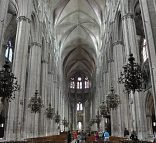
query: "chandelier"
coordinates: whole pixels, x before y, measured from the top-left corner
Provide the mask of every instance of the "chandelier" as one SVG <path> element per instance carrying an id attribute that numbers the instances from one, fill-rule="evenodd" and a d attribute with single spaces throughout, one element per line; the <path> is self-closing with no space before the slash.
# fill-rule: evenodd
<path id="1" fill-rule="evenodd" d="M 106 100 L 107 105 L 109 109 L 111 108 L 112 109 L 116 109 L 120 103 L 120 99 L 119 95 L 115 94 L 113 86 L 112 86 L 109 94 L 107 95 Z"/>
<path id="2" fill-rule="evenodd" d="M 64 126 L 64 130 L 65 132 L 65 127 L 68 127 L 68 123 L 66 119 L 65 120 L 65 116 L 63 120 L 62 119 L 62 123 Z"/>
<path id="3" fill-rule="evenodd" d="M 104 101 L 100 104 L 99 108 L 100 114 L 104 117 L 109 117 L 110 113 L 110 111 L 107 105 L 106 101 Z"/>
<path id="4" fill-rule="evenodd" d="M 58 110 L 57 113 L 55 116 L 55 123 L 57 123 L 57 125 L 60 121 L 60 115 L 58 114 Z"/>
<path id="5" fill-rule="evenodd" d="M 55 109 L 51 107 L 51 106 L 50 102 L 49 105 L 46 109 L 46 115 L 48 119 L 53 119 L 55 113 Z"/>
<path id="6" fill-rule="evenodd" d="M 118 80 L 120 84 L 124 84 L 125 89 L 128 93 L 129 95 L 130 91 L 133 91 L 134 94 L 135 91 L 139 91 L 138 92 L 142 90 L 142 83 L 143 81 L 141 68 L 138 64 L 133 61 L 135 61 L 135 57 L 134 59 L 133 54 L 130 54 L 129 56 L 127 65 L 123 66 L 124 71 L 120 73 L 120 76 Z"/>
<path id="7" fill-rule="evenodd" d="M 101 121 L 101 115 L 97 114 L 99 115 L 96 115 L 95 123 L 100 123 Z"/>
<path id="8" fill-rule="evenodd" d="M 37 113 L 38 111 L 38 114 L 41 110 L 41 109 L 43 106 L 42 100 L 40 96 L 39 97 L 38 89 L 37 91 L 36 89 L 35 94 L 34 96 L 30 98 L 30 103 L 28 104 L 28 108 L 30 108 L 32 113 Z"/>
<path id="9" fill-rule="evenodd" d="M 95 119 L 91 119 L 89 122 L 90 127 L 91 126 L 95 123 Z"/>
<path id="10" fill-rule="evenodd" d="M 4 98 L 2 99 L 7 99 L 9 102 L 10 100 L 15 98 L 15 91 L 17 91 L 21 88 L 20 87 L 17 82 L 17 79 L 11 71 L 10 64 L 9 66 L 9 61 L 6 61 L 6 62 L 3 67 L 3 68 L 0 72 L 0 97 Z"/>
<path id="11" fill-rule="evenodd" d="M 99 111 L 97 113 L 99 114 L 96 115 L 95 122 L 96 124 L 97 122 L 97 128 L 99 129 L 100 128 L 101 116 L 99 113 Z"/>

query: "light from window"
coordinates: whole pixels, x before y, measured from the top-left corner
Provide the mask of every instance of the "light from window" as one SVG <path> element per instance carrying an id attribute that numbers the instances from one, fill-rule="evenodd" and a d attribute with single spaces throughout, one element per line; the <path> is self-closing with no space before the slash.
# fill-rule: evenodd
<path id="1" fill-rule="evenodd" d="M 82 103 L 80 103 L 80 110 L 83 110 L 82 105 Z"/>
<path id="2" fill-rule="evenodd" d="M 82 122 L 78 122 L 78 130 L 82 130 Z"/>
<path id="3" fill-rule="evenodd" d="M 81 81 L 81 77 L 78 77 L 78 81 Z"/>
<path id="4" fill-rule="evenodd" d="M 82 82 L 81 83 L 80 81 L 79 86 L 80 84 L 79 89 L 82 89 Z"/>
<path id="5" fill-rule="evenodd" d="M 142 55 L 143 57 L 143 62 L 145 62 L 148 58 L 147 45 L 146 38 L 145 40 L 144 38 L 143 43 Z"/>
<path id="6" fill-rule="evenodd" d="M 0 123 L 0 127 L 4 127 L 4 126 L 3 122 L 1 125 Z"/>
<path id="7" fill-rule="evenodd" d="M 80 103 L 77 103 L 77 111 L 82 111 L 83 109 L 82 103 L 78 102 Z"/>
<path id="8" fill-rule="evenodd" d="M 11 62 L 12 62 L 13 56 L 13 52 L 12 47 L 13 49 L 11 41 L 8 41 L 7 47 L 5 53 L 5 57 Z"/>
<path id="9" fill-rule="evenodd" d="M 5 52 L 5 56 L 7 59 L 8 55 L 9 49 L 8 46 Z"/>
<path id="10" fill-rule="evenodd" d="M 89 81 L 85 81 L 85 88 L 89 88 Z"/>
<path id="11" fill-rule="evenodd" d="M 156 126 L 156 122 L 153 122 L 153 126 L 155 127 Z"/>
<path id="12" fill-rule="evenodd" d="M 85 89 L 88 88 L 89 88 L 89 82 L 88 77 L 85 77 Z"/>
<path id="13" fill-rule="evenodd" d="M 79 77 L 77 79 L 77 89 L 82 89 L 82 79 L 83 78 Z"/>
<path id="14" fill-rule="evenodd" d="M 79 111 L 80 106 L 78 102 L 77 105 L 77 111 Z"/>

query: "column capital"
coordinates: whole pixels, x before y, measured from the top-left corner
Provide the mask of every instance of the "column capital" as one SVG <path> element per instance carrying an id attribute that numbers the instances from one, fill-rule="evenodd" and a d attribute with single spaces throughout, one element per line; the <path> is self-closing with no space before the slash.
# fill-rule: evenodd
<path id="1" fill-rule="evenodd" d="M 35 41 L 31 43 L 31 46 L 35 46 L 42 47 L 42 44 Z"/>
<path id="2" fill-rule="evenodd" d="M 17 21 L 21 22 L 22 21 L 28 21 L 29 24 L 31 21 L 28 17 L 24 16 L 18 16 L 17 19 Z"/>
<path id="3" fill-rule="evenodd" d="M 126 19 L 130 18 L 133 19 L 134 17 L 133 13 L 127 13 L 123 15 L 121 19 L 123 20 Z"/>
<path id="4" fill-rule="evenodd" d="M 116 41 L 111 44 L 114 46 L 119 45 L 123 45 L 123 41 Z"/>

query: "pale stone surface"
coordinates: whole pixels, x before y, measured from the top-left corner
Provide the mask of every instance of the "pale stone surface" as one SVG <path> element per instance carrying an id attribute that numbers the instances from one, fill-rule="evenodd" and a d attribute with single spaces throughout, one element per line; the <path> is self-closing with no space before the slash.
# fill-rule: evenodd
<path id="1" fill-rule="evenodd" d="M 5 58 L 5 52 L 7 41 L 16 35 L 15 41 L 13 66 L 12 71 L 16 77 L 21 87 L 20 91 L 16 92 L 16 98 L 4 106 L 0 106 L 1 113 L 5 112 L 6 125 L 4 140 L 22 140 L 26 138 L 51 135 L 57 134 L 64 129 L 62 121 L 65 117 L 69 124 L 65 131 L 70 129 L 77 130 L 78 121 L 82 121 L 82 129 L 95 131 L 98 130 L 96 123 L 88 127 L 90 119 L 95 119 L 101 102 L 106 100 L 106 96 L 110 92 L 110 88 L 113 84 L 115 92 L 120 96 L 121 103 L 116 110 L 111 111 L 110 119 L 102 118 L 99 129 L 103 131 L 106 127 L 106 122 L 111 121 L 111 134 L 117 136 L 123 136 L 124 128 L 126 128 L 130 131 L 135 130 L 140 140 L 150 140 L 153 135 L 152 122 L 152 116 L 155 117 L 156 113 L 156 73 L 155 26 L 156 5 L 154 0 L 139 0 L 142 21 L 144 34 L 143 36 L 147 41 L 148 60 L 150 74 L 148 78 L 151 86 L 144 91 L 132 93 L 128 95 L 124 91 L 124 86 L 118 83 L 118 79 L 123 68 L 122 68 L 128 61 L 129 54 L 133 53 L 136 62 L 142 64 L 142 59 L 141 43 L 138 42 L 142 35 L 137 35 L 136 17 L 140 13 L 135 13 L 135 5 L 138 0 L 63 0 L 65 1 L 57 0 L 0 0 L 0 68 L 4 64 Z M 29 100 L 34 94 L 37 89 L 42 98 L 44 106 L 40 114 L 33 114 L 28 107 Z M 90 82 L 90 89 L 84 89 L 85 83 L 82 84 L 82 89 L 70 89 L 70 78 L 74 78 L 75 87 L 79 87 L 75 79 L 80 76 L 84 77 L 82 79 L 88 78 Z M 54 119 L 50 120 L 46 119 L 45 110 L 50 102 L 55 109 L 55 114 L 57 111 L 61 118 L 60 123 L 56 124 Z M 77 110 L 77 102 L 82 102 L 83 106 L 83 110 L 80 115 Z M 17 17 L 17 23 L 14 22 Z"/>

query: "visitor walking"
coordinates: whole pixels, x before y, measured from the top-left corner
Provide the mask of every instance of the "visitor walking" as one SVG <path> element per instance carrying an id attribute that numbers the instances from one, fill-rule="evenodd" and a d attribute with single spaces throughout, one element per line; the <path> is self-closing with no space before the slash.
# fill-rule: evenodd
<path id="1" fill-rule="evenodd" d="M 130 139 L 134 141 L 137 141 L 138 139 L 136 132 L 133 130 L 130 136 Z"/>
<path id="2" fill-rule="evenodd" d="M 95 134 L 95 142 L 98 142 L 99 138 L 99 135 L 97 131 Z"/>
<path id="3" fill-rule="evenodd" d="M 124 133 L 124 137 L 128 138 L 129 134 L 129 132 L 127 128 L 125 128 Z"/>
<path id="4" fill-rule="evenodd" d="M 85 132 L 82 130 L 80 134 L 80 143 L 85 143 L 86 137 Z"/>
<path id="5" fill-rule="evenodd" d="M 80 143 L 81 137 L 79 132 L 78 131 L 77 139 L 77 143 Z"/>
<path id="6" fill-rule="evenodd" d="M 104 141 L 109 141 L 109 136 L 110 136 L 108 131 L 106 131 L 108 130 L 104 131 L 103 135 Z"/>
<path id="7" fill-rule="evenodd" d="M 71 143 L 72 137 L 71 133 L 72 132 L 68 131 L 67 136 L 67 143 Z"/>

